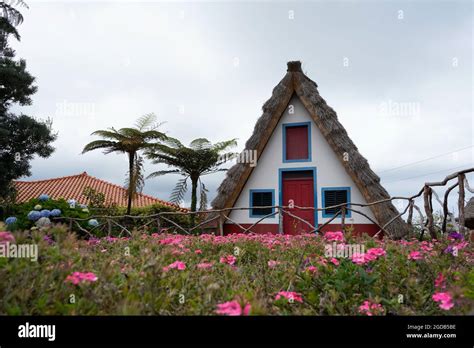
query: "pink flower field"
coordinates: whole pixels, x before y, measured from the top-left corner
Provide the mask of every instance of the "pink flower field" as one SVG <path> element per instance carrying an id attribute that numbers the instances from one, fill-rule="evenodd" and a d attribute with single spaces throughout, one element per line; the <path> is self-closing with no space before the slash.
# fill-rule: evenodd
<path id="1" fill-rule="evenodd" d="M 48 230 L 16 233 L 1 232 L 2 242 L 38 243 L 38 262 L 23 258 L 0 258 L 0 314 L 15 315 L 218 315 L 349 315 L 365 316 L 386 315 L 447 315 L 472 313 L 474 302 L 474 253 L 470 244 L 462 240 L 446 239 L 435 241 L 405 241 L 377 240 L 366 237 L 354 237 L 337 231 L 323 235 L 272 235 L 238 234 L 226 236 L 203 235 L 195 236 L 134 232 L 132 236 L 124 238 L 108 237 L 100 239 L 80 240 L 63 227 L 53 227 Z M 364 246 L 364 252 L 347 257 L 325 256 L 325 246 L 336 242 L 339 248 L 356 244 Z M 454 254 L 449 251 L 454 248 L 458 251 Z"/>

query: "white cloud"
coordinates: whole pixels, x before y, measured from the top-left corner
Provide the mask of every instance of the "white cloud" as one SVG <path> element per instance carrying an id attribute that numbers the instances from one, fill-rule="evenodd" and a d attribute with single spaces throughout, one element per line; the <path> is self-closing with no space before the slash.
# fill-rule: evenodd
<path id="1" fill-rule="evenodd" d="M 321 94 L 334 109 L 356 145 L 375 170 L 391 168 L 473 144 L 472 97 L 472 17 L 470 4 L 404 3 L 404 21 L 397 19 L 398 4 L 305 2 L 301 3 L 252 3 L 84 2 L 34 2 L 25 13 L 25 21 L 20 28 L 22 42 L 14 45 L 19 55 L 27 60 L 29 70 L 36 77 L 39 88 L 32 106 L 20 109 L 29 114 L 42 117 L 53 116 L 55 129 L 59 132 L 55 153 L 48 160 L 40 159 L 33 161 L 33 178 L 46 178 L 84 172 L 121 184 L 127 169 L 125 156 L 104 155 L 99 152 L 80 155 L 83 146 L 92 139 L 89 134 L 96 129 L 128 126 L 145 113 L 154 112 L 164 122 L 163 130 L 187 143 L 196 137 L 206 137 L 213 141 L 239 137 L 239 150 L 243 147 L 261 113 L 261 106 L 271 95 L 272 89 L 285 74 L 287 60 L 301 59 L 307 75 L 318 83 Z M 415 193 L 425 180 L 444 177 L 444 173 L 406 181 L 389 182 L 474 162 L 473 151 L 461 151 L 456 158 L 450 156 L 393 172 L 382 176 L 391 195 Z M 177 177 L 169 176 L 146 182 L 145 192 L 168 199 Z M 381 103 L 398 103 L 412 102 L 420 107 L 417 115 L 382 114 L 380 110 Z M 205 177 L 212 195 L 224 175 Z M 56 111 L 62 102 L 72 106 L 75 111 L 68 116 Z M 344 56 L 349 58 L 349 68 L 342 65 Z M 289 21 L 288 10 L 294 10 L 295 18 Z M 452 66 L 454 56 L 458 59 L 458 66 Z M 147 163 L 147 173 L 154 169 Z"/>

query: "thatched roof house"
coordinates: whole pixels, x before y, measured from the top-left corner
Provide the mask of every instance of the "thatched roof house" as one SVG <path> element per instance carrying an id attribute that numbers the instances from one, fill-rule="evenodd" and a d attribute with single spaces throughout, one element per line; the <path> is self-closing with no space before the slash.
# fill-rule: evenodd
<path id="1" fill-rule="evenodd" d="M 465 207 L 464 215 L 465 217 L 465 226 L 470 229 L 473 230 L 474 230 L 474 197 L 472 197 L 468 202 Z"/>
<path id="2" fill-rule="evenodd" d="M 352 203 L 365 203 L 357 200 L 355 196 L 369 203 L 389 198 L 389 193 L 380 185 L 380 179 L 371 169 L 367 161 L 360 153 L 339 121 L 336 113 L 319 94 L 317 84 L 304 74 L 299 61 L 288 62 L 287 73 L 274 89 L 271 97 L 263 106 L 263 113 L 256 123 L 253 134 L 246 143 L 245 150 L 256 150 L 258 164 L 255 168 L 247 163 L 237 163 L 227 172 L 227 176 L 218 189 L 218 194 L 211 204 L 215 210 L 226 207 L 243 206 L 253 199 L 258 199 L 261 205 L 275 201 L 275 195 L 280 198 L 280 206 L 285 198 L 284 176 L 290 165 L 300 171 L 308 169 L 313 172 L 301 176 L 313 175 L 314 207 L 325 207 L 324 195 L 336 199 L 325 202 L 338 202 L 338 196 L 349 203 L 352 189 Z M 379 225 L 383 225 L 399 214 L 393 203 L 384 203 L 367 208 L 368 214 L 374 216 Z M 255 171 L 267 171 L 261 175 L 266 178 L 260 185 L 272 186 L 268 195 L 254 194 L 256 186 L 249 182 Z M 309 129 L 297 129 L 303 122 L 282 125 L 293 117 L 289 111 L 290 103 L 295 104 L 294 109 L 298 115 L 307 114 Z M 399 238 L 407 233 L 407 226 L 401 218 L 397 218 L 387 229 L 392 237 Z M 327 188 L 321 188 L 321 198 L 318 193 L 324 179 L 329 183 L 325 186 L 347 186 L 349 190 L 341 195 L 334 191 L 323 191 Z M 283 142 L 283 161 L 275 155 L 271 158 L 262 159 L 271 150 L 267 147 L 271 146 L 281 152 L 281 142 Z M 241 218 L 233 212 L 233 220 L 245 227 L 254 221 L 251 216 Z M 280 172 L 279 184 L 269 184 L 277 181 L 272 177 L 276 174 L 270 168 L 275 162 Z M 303 144 L 296 144 L 293 153 L 288 152 L 289 142 L 297 142 L 304 137 Z M 323 215 L 315 216 L 313 223 L 321 225 L 325 215 L 323 210 Z M 287 127 L 296 126 L 292 131 L 295 135 L 294 139 L 289 138 L 290 134 Z M 326 147 L 334 152 L 326 155 L 322 153 Z M 298 158 L 298 153 L 303 153 L 303 163 Z M 341 183 L 331 179 L 334 177 L 341 177 Z M 343 178 L 344 169 L 348 175 L 347 180 Z M 327 160 L 324 165 L 317 161 Z M 259 209 L 264 213 L 271 210 Z M 334 155 L 337 160 L 330 162 Z M 304 147 L 309 145 L 309 153 Z M 315 148 L 311 156 L 311 146 Z M 276 193 L 271 194 L 272 190 L 280 191 Z M 349 177 L 354 183 L 348 183 Z M 267 225 L 267 230 L 271 230 L 271 226 Z M 309 133 L 309 141 L 305 138 Z M 349 220 L 345 224 L 352 224 Z M 289 161 L 288 158 L 297 158 Z M 320 140 L 318 136 L 326 140 Z M 297 108 L 301 104 L 301 109 Z"/>

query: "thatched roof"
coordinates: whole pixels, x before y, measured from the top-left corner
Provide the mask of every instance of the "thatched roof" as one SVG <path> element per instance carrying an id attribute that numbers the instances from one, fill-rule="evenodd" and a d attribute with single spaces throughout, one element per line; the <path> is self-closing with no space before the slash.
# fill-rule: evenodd
<path id="1" fill-rule="evenodd" d="M 366 159 L 360 154 L 344 128 L 339 122 L 336 113 L 319 94 L 316 83 L 306 76 L 301 69 L 301 61 L 288 62 L 288 67 L 286 75 L 274 89 L 271 97 L 263 106 L 263 113 L 256 123 L 253 134 L 246 143 L 245 150 L 256 150 L 259 158 L 288 104 L 292 96 L 296 94 L 306 108 L 323 135 L 340 160 L 346 170 L 368 202 L 372 202 L 388 198 L 390 194 L 380 185 L 380 179 L 371 169 Z M 218 209 L 232 207 L 237 199 L 253 169 L 249 164 L 238 163 L 227 171 L 227 176 L 218 189 L 218 194 L 212 203 L 213 208 Z M 370 207 L 379 223 L 383 225 L 396 216 L 398 212 L 391 202 L 375 205 Z M 401 218 L 397 218 L 394 222 L 390 224 L 387 230 L 393 238 L 399 238 L 407 234 L 407 226 Z M 349 155 L 349 161 L 342 161 L 345 153 Z"/>
<path id="2" fill-rule="evenodd" d="M 474 197 L 472 197 L 468 202 L 465 207 L 465 212 L 464 210 L 465 216 L 465 226 L 470 229 L 474 229 Z"/>

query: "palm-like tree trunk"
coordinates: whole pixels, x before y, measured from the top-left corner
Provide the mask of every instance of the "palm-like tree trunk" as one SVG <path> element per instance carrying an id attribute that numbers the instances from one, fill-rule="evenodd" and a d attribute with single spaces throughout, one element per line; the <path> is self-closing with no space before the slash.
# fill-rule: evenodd
<path id="1" fill-rule="evenodd" d="M 191 176 L 192 189 L 191 196 L 191 211 L 194 212 L 196 211 L 197 205 L 197 189 L 199 177 L 199 175 L 197 176 Z M 194 226 L 195 216 L 193 213 L 191 216 L 191 222 Z"/>
<path id="2" fill-rule="evenodd" d="M 128 194 L 127 213 L 127 215 L 130 215 L 131 211 L 133 194 L 134 193 L 132 188 L 133 186 L 133 182 L 132 184 L 133 178 L 134 162 L 135 158 L 135 154 L 133 153 L 129 153 L 129 177 Z"/>

